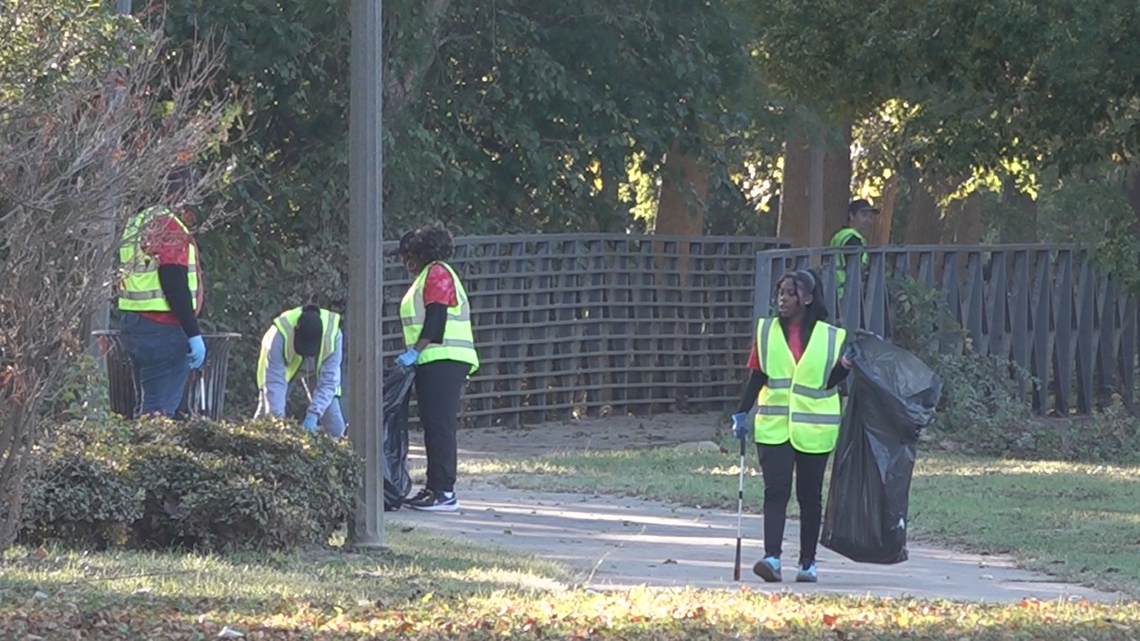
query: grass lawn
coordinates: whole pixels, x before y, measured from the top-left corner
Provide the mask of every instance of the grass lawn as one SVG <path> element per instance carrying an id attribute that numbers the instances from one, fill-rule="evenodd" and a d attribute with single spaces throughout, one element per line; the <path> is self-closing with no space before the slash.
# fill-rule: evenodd
<path id="1" fill-rule="evenodd" d="M 1140 595 L 1140 466 L 1124 467 L 1062 463 L 954 458 L 920 453 L 911 492 L 910 526 L 913 538 L 981 553 L 1005 553 L 1016 557 L 1024 566 L 1097 587 L 1122 589 Z M 656 499 L 703 507 L 736 508 L 737 453 L 685 453 L 666 448 L 655 450 L 554 454 L 538 459 L 465 462 L 463 474 L 481 476 L 513 488 L 555 491 L 592 491 Z M 759 511 L 762 485 L 753 450 L 749 456 L 750 469 L 744 492 L 751 511 Z"/>
<path id="2" fill-rule="evenodd" d="M 748 589 L 715 591 L 642 590 L 597 592 L 579 587 L 582 577 L 559 565 L 393 526 L 387 530 L 389 549 L 371 556 L 330 549 L 292 555 L 251 553 L 219 557 L 176 553 L 78 552 L 56 549 L 11 549 L 0 561 L 0 639 L 31 641 L 62 639 L 534 639 L 814 639 L 830 641 L 865 639 L 1104 641 L 1140 640 L 1140 605 L 1026 601 L 1006 606 L 847 597 L 754 593 Z M 921 537 L 983 551 L 1010 552 L 1031 566 L 1092 583 L 1134 589 L 1140 582 L 1137 485 L 1140 469 L 926 457 L 921 460 L 912 493 L 912 522 Z M 735 509 L 736 457 L 730 454 L 695 454 L 666 450 L 553 455 L 540 459 L 464 463 L 463 473 L 513 486 L 549 490 L 587 490 L 670 500 L 692 505 Z M 756 508 L 761 482 L 754 473 L 745 492 Z"/>
<path id="3" fill-rule="evenodd" d="M 390 528 L 388 535 L 390 550 L 378 555 L 358 555 L 328 551 L 302 555 L 199 556 L 169 553 L 70 553 L 58 550 L 11 550 L 5 557 L 0 578 L 0 638 L 33 641 L 44 639 L 214 639 L 218 638 L 309 639 L 407 638 L 422 639 L 822 639 L 947 639 L 1124 640 L 1140 636 L 1140 606 L 1029 602 L 1000 606 L 832 597 L 809 597 L 734 591 L 651 591 L 596 592 L 573 587 L 577 578 L 556 565 Z"/>

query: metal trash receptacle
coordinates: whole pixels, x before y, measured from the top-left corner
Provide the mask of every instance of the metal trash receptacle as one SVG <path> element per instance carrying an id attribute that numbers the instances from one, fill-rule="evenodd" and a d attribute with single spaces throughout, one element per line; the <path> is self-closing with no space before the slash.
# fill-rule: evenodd
<path id="1" fill-rule="evenodd" d="M 201 369 L 190 371 L 178 413 L 198 415 L 217 420 L 224 414 L 224 402 L 229 353 L 241 335 L 237 333 L 202 333 L 208 355 Z M 110 407 L 113 412 L 129 418 L 133 416 L 137 403 L 130 356 L 123 347 L 119 330 L 99 330 L 91 333 L 99 345 L 99 353 L 104 356 L 107 375 Z"/>

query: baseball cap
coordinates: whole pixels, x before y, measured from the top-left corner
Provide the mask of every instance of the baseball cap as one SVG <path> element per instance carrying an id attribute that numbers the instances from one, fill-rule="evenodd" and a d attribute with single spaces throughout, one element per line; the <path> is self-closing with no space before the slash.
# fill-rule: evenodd
<path id="1" fill-rule="evenodd" d="M 848 209 L 848 216 L 852 215 L 862 210 L 869 210 L 874 214 L 879 214 L 880 210 L 873 207 L 869 201 L 865 199 L 856 199 L 849 204 Z"/>

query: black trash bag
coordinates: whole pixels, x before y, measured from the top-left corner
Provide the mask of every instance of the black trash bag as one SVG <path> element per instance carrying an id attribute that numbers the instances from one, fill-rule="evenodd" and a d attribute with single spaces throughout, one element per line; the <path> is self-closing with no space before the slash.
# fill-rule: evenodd
<path id="1" fill-rule="evenodd" d="M 920 430 L 931 423 L 941 395 L 942 382 L 932 370 L 914 355 L 867 332 L 859 331 L 851 339 L 853 349 L 849 396 L 844 412 L 836 449 L 820 544 L 856 562 L 879 564 L 894 564 L 907 561 L 906 534 L 909 492 Z"/>
<path id="2" fill-rule="evenodd" d="M 409 436 L 408 432 L 410 395 L 415 375 L 414 368 L 395 367 L 384 374 L 383 406 L 384 424 L 384 511 L 397 511 L 412 489 L 412 483 L 407 467 L 407 461 L 409 449 Z"/>

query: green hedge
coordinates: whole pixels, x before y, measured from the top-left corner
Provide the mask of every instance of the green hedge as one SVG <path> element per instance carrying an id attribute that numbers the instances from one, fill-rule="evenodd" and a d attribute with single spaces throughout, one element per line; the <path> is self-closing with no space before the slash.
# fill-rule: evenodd
<path id="1" fill-rule="evenodd" d="M 135 422 L 112 419 L 96 422 L 71 422 L 54 427 L 35 453 L 35 474 L 25 483 L 21 539 L 31 544 L 50 540 L 88 547 L 179 547 L 216 551 L 250 548 L 285 550 L 325 542 L 350 516 L 363 467 L 348 443 L 308 434 L 294 424 L 276 421 L 219 423 L 198 419 L 181 422 L 154 420 Z"/>

